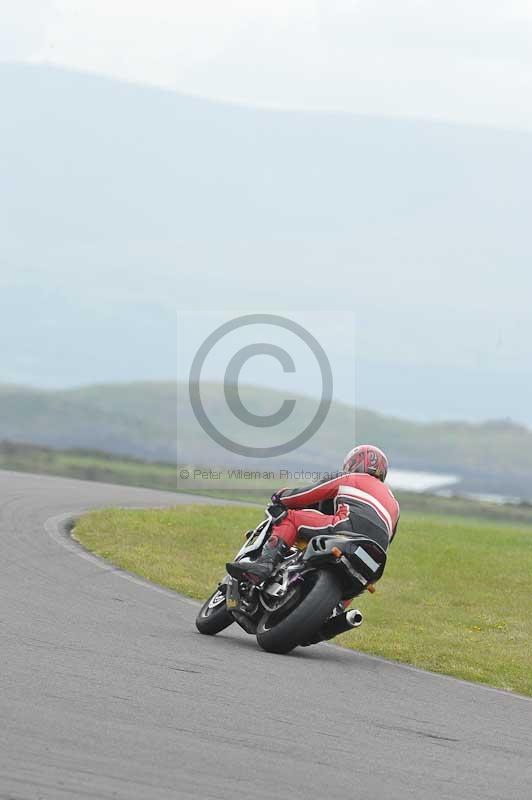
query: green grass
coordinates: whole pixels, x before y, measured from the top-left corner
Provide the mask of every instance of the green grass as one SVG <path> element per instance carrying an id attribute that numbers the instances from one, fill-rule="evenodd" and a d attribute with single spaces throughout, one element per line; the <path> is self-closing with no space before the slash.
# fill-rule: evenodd
<path id="1" fill-rule="evenodd" d="M 4 469 L 88 480 L 172 491 L 176 491 L 176 466 L 171 464 L 150 463 L 139 459 L 115 457 L 102 452 L 86 450 L 59 450 L 35 445 L 9 442 L 0 442 L 0 469 Z"/>
<path id="2" fill-rule="evenodd" d="M 392 547 L 386 573 L 373 596 L 364 595 L 355 602 L 365 614 L 365 624 L 358 630 L 336 640 L 344 646 L 469 680 L 480 682 L 532 696 L 532 596 L 530 589 L 532 570 L 532 536 L 529 529 L 462 519 L 406 514 L 402 520 L 398 536 Z M 131 511 L 116 509 L 94 512 L 82 518 L 75 527 L 74 536 L 88 549 L 133 572 L 198 599 L 207 597 L 223 574 L 225 561 L 231 558 L 242 543 L 242 532 L 258 523 L 256 509 L 233 507 L 182 506 L 168 510 Z"/>
<path id="3" fill-rule="evenodd" d="M 221 507 L 199 505 L 195 506 L 180 506 L 167 510 L 134 510 L 113 509 L 91 512 L 78 521 L 72 535 L 89 550 L 132 572 L 142 575 L 152 581 L 179 591 L 197 599 L 203 599 L 211 593 L 225 572 L 225 564 L 243 543 L 243 532 L 256 525 L 259 519 L 257 510 L 244 507 Z"/>

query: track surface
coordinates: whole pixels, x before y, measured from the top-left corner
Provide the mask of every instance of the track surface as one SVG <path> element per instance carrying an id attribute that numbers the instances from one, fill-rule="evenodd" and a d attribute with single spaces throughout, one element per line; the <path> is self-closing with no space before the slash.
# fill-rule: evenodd
<path id="1" fill-rule="evenodd" d="M 151 800 L 162 798 L 362 798 L 366 800 L 530 798 L 532 793 L 532 701 L 323 645 L 283 657 L 261 653 L 253 640 L 234 627 L 214 639 L 194 632 L 195 605 L 179 597 L 124 578 L 124 574 L 79 555 L 81 551 L 59 538 L 55 522 L 45 522 L 58 514 L 107 505 L 171 505 L 191 499 L 159 492 L 59 479 L 0 472 L 0 798 L 115 798 Z"/>

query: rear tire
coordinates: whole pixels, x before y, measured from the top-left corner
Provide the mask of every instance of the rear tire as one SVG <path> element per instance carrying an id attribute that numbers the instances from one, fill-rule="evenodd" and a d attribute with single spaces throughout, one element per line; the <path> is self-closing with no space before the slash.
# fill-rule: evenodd
<path id="1" fill-rule="evenodd" d="M 314 638 L 335 607 L 342 597 L 342 590 L 339 582 L 332 572 L 325 570 L 321 570 L 315 573 L 316 577 L 315 583 L 301 602 L 293 611 L 276 623 L 276 612 L 266 614 L 260 621 L 257 630 L 257 642 L 264 651 L 280 654 L 286 654 L 302 643 Z"/>
<path id="2" fill-rule="evenodd" d="M 206 635 L 215 635 L 231 625 L 235 621 L 233 616 L 227 611 L 225 597 L 218 588 L 208 599 L 201 608 L 196 620 L 196 627 L 199 632 Z"/>

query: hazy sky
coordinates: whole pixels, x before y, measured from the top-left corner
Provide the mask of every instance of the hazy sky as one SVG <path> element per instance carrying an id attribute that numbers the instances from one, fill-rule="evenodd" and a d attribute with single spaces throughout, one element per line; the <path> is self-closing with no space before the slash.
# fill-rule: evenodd
<path id="1" fill-rule="evenodd" d="M 208 97 L 276 107 L 330 109 L 388 115 L 411 115 L 532 129 L 532 0 L 320 0 L 149 0 L 1 0 L 0 57 L 6 60 L 43 61 L 160 85 Z"/>

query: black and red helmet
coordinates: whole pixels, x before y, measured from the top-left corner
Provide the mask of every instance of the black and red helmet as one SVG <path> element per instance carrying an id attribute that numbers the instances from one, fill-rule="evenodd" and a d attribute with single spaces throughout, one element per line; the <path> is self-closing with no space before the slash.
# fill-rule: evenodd
<path id="1" fill-rule="evenodd" d="M 347 455 L 344 460 L 342 468 L 342 472 L 357 473 L 363 473 L 371 475 L 382 481 L 385 480 L 388 470 L 388 461 L 386 456 L 378 447 L 371 445 L 357 445 Z"/>

